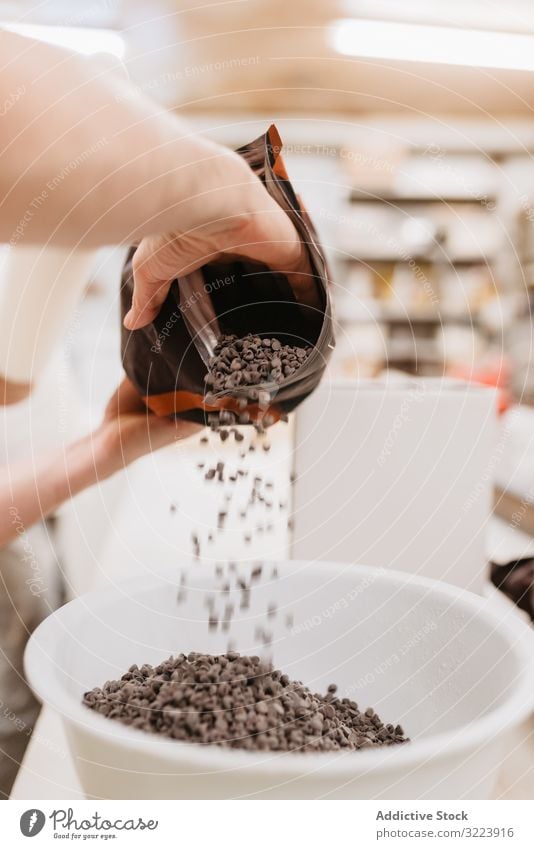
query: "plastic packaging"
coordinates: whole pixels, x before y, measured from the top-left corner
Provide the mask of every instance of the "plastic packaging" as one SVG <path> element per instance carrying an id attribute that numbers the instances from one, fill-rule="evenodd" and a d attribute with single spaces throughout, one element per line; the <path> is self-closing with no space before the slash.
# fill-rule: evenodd
<path id="1" fill-rule="evenodd" d="M 149 408 L 158 415 L 179 417 L 203 423 L 208 412 L 223 409 L 237 410 L 237 399 L 226 392 L 206 399 L 204 378 L 208 370 L 208 361 L 221 334 L 273 336 L 285 343 L 312 346 L 313 350 L 303 366 L 276 387 L 268 387 L 272 398 L 270 409 L 275 418 L 295 408 L 318 385 L 334 345 L 333 323 L 327 264 L 312 224 L 289 182 L 281 157 L 281 142 L 276 128 L 272 125 L 265 134 L 238 151 L 263 182 L 267 190 L 292 220 L 307 252 L 311 269 L 309 298 L 297 293 L 286 275 L 274 272 L 260 263 L 235 259 L 207 264 L 191 274 L 174 281 L 160 312 L 152 324 L 135 332 L 122 329 L 122 357 L 125 371 Z M 130 308 L 133 289 L 132 248 L 123 271 L 121 301 L 123 317 Z"/>

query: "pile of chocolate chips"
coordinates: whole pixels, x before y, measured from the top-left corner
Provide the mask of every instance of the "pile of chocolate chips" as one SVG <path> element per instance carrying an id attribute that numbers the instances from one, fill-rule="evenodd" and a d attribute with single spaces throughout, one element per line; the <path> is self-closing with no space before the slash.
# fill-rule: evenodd
<path id="1" fill-rule="evenodd" d="M 249 400 L 253 401 L 258 400 L 258 387 L 264 384 L 278 385 L 297 371 L 305 362 L 313 349 L 309 346 L 296 346 L 285 344 L 275 338 L 263 338 L 249 334 L 241 339 L 235 335 L 222 335 L 208 364 L 210 369 L 205 378 L 206 385 L 212 393 L 231 392 L 249 386 L 253 390 L 246 393 Z"/>
<path id="2" fill-rule="evenodd" d="M 256 656 L 242 656 L 236 652 L 214 655 L 192 652 L 172 657 L 157 666 L 132 666 L 120 681 L 111 681 L 84 694 L 84 704 L 101 714 L 131 726 L 178 740 L 242 749 L 293 752 L 326 752 L 338 750 L 354 750 L 405 743 L 407 739 L 400 725 L 384 724 L 371 707 L 361 713 L 356 703 L 348 698 L 336 698 L 336 685 L 329 685 L 327 695 L 315 694 L 298 681 L 292 681 L 269 663 Z"/>

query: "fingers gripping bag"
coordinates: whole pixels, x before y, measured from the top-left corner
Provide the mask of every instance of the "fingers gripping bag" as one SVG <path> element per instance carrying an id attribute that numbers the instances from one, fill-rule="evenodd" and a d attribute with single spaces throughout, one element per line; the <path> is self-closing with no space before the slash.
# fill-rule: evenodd
<path id="1" fill-rule="evenodd" d="M 207 264 L 192 273 L 174 280 L 157 318 L 149 326 L 131 332 L 122 327 L 122 358 L 125 371 L 149 409 L 159 416 L 178 417 L 199 423 L 214 422 L 224 412 L 228 420 L 238 413 L 241 421 L 258 421 L 268 410 L 272 421 L 291 411 L 312 392 L 319 383 L 334 345 L 332 308 L 327 265 L 312 224 L 290 183 L 281 158 L 281 142 L 276 128 L 272 125 L 263 136 L 238 150 L 272 196 L 293 222 L 307 255 L 309 267 L 305 275 L 283 275 L 255 261 L 231 258 Z M 121 309 L 123 318 L 131 306 L 133 290 L 132 249 L 123 269 L 121 293 Z M 249 370 L 247 361 L 259 358 L 261 364 Z"/>

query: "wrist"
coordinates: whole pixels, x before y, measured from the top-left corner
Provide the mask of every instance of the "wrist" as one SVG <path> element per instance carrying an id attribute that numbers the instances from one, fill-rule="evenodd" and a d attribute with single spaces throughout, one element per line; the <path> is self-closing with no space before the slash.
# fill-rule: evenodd
<path id="1" fill-rule="evenodd" d="M 105 480 L 126 466 L 133 459 L 126 456 L 126 446 L 121 440 L 120 429 L 117 422 L 104 420 L 90 435 L 92 464 L 94 471 L 95 482 Z"/>
<path id="2" fill-rule="evenodd" d="M 110 446 L 110 439 L 103 424 L 92 432 L 67 446 L 64 452 L 64 463 L 68 495 L 74 495 L 83 490 L 110 477 L 125 464 L 121 461 L 121 452 Z"/>

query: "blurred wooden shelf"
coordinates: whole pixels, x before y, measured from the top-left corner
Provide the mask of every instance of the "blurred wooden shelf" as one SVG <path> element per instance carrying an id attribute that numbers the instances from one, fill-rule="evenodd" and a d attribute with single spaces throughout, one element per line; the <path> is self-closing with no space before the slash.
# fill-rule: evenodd
<path id="1" fill-rule="evenodd" d="M 444 311 L 424 311 L 414 310 L 413 312 L 394 310 L 382 306 L 379 310 L 378 317 L 383 321 L 390 324 L 401 324 L 405 323 L 416 324 L 420 323 L 427 324 L 439 324 L 450 323 L 474 326 L 478 324 L 478 319 L 476 316 Z"/>
<path id="2" fill-rule="evenodd" d="M 418 339 L 414 344 L 409 340 L 396 340 L 388 340 L 386 348 L 386 358 L 388 362 L 406 362 L 427 363 L 434 364 L 443 362 L 443 356 L 437 348 L 433 340 L 423 339 Z"/>
<path id="3" fill-rule="evenodd" d="M 496 203 L 496 197 L 482 193 L 478 196 L 468 196 L 458 195 L 444 196 L 428 194 L 429 195 L 405 195 L 394 192 L 381 191 L 375 195 L 370 189 L 369 192 L 359 189 L 352 189 L 349 194 L 349 199 L 351 203 L 380 203 L 392 205 L 422 205 L 427 204 L 470 205 L 485 207 L 490 203 Z"/>
<path id="4" fill-rule="evenodd" d="M 353 318 L 344 318 L 342 309 L 338 309 L 337 319 L 345 324 L 366 324 L 379 322 L 392 325 L 433 325 L 440 326 L 445 324 L 452 325 L 470 326 L 485 329 L 477 316 L 462 315 L 455 313 L 444 313 L 396 312 L 377 308 L 374 313 Z"/>
<path id="5" fill-rule="evenodd" d="M 419 264 L 436 265 L 457 267 L 458 266 L 489 266 L 491 260 L 487 254 L 474 257 L 451 257 L 439 256 L 433 257 L 426 255 L 415 255 L 404 256 L 392 254 L 383 255 L 359 253 L 353 256 L 346 254 L 355 249 L 340 246 L 337 250 L 345 251 L 345 254 L 339 257 L 339 261 L 350 264 L 359 263 L 373 264 L 377 263 L 392 264 L 410 264 L 415 263 Z"/>

